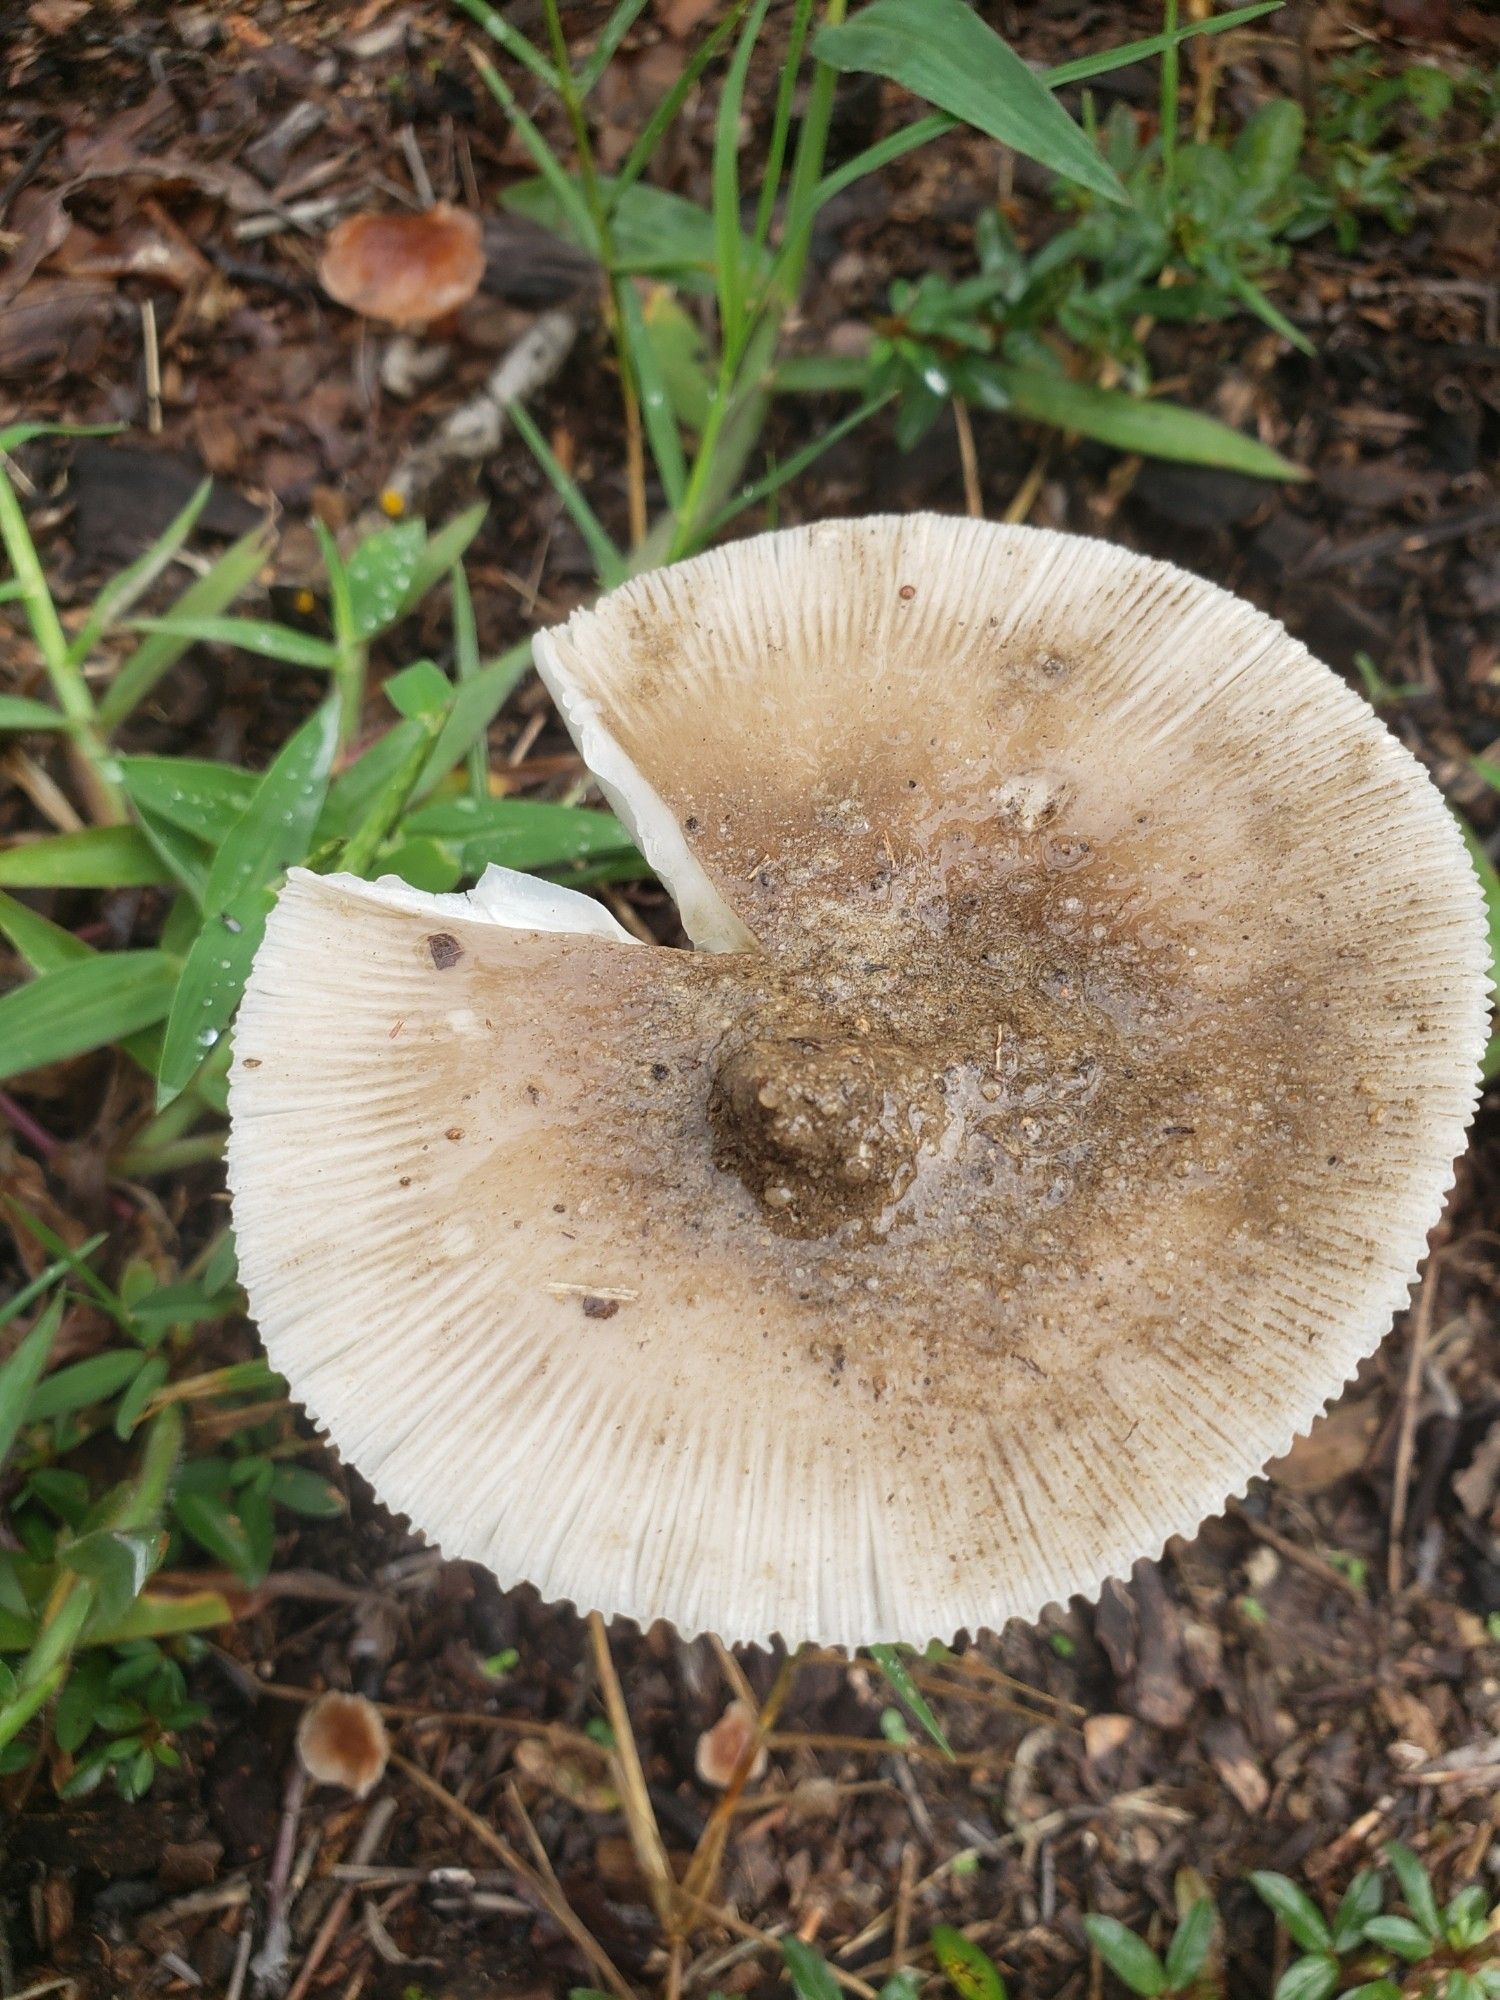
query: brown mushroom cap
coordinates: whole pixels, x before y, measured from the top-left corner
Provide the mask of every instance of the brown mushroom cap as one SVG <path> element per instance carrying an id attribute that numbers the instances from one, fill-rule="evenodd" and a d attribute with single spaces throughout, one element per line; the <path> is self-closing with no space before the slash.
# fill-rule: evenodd
<path id="1" fill-rule="evenodd" d="M 345 218 L 329 233 L 319 265 L 319 280 L 329 296 L 357 313 L 401 327 L 426 325 L 465 304 L 477 292 L 485 267 L 481 225 L 472 214 L 442 203 L 422 212 L 392 214 L 368 212 Z"/>
<path id="2" fill-rule="evenodd" d="M 297 1750 L 308 1775 L 316 1782 L 340 1786 L 363 1799 L 384 1776 L 390 1753 L 389 1739 L 381 1715 L 374 1705 L 362 1695 L 334 1691 L 323 1694 L 303 1711 L 297 1731 Z"/>
<path id="3" fill-rule="evenodd" d="M 1488 1020 L 1483 902 L 1456 828 L 1431 782 L 1358 697 L 1268 618 L 1208 583 L 1096 541 L 926 516 L 830 523 L 759 538 L 638 579 L 537 641 L 538 663 L 588 763 L 676 898 L 697 952 L 640 948 L 588 899 L 494 870 L 469 898 L 296 873 L 272 917 L 237 1027 L 229 1165 L 243 1276 L 272 1360 L 381 1495 L 445 1548 L 582 1605 L 743 1639 L 920 1640 L 1040 1612 L 1192 1529 L 1310 1424 L 1403 1305 L 1471 1115 Z"/>

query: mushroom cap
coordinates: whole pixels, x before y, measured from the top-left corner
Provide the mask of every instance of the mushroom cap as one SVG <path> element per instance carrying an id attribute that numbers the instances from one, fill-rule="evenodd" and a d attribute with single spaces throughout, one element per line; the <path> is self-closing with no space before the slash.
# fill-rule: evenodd
<path id="1" fill-rule="evenodd" d="M 391 1749 L 383 1719 L 373 1704 L 362 1695 L 333 1691 L 321 1695 L 305 1709 L 297 1727 L 297 1751 L 307 1773 L 315 1782 L 337 1785 L 363 1799 L 385 1775 Z"/>
<path id="2" fill-rule="evenodd" d="M 409 213 L 364 212 L 345 218 L 329 233 L 319 265 L 319 281 L 330 297 L 359 314 L 404 328 L 429 324 L 468 302 L 478 290 L 485 268 L 481 224 L 471 213 L 440 203 L 424 211 Z"/>
<path id="3" fill-rule="evenodd" d="M 695 952 L 641 947 L 591 900 L 494 869 L 469 897 L 294 872 L 270 920 L 237 1026 L 229 1165 L 243 1277 L 272 1361 L 382 1497 L 446 1550 L 583 1606 L 740 1640 L 917 1641 L 1039 1614 L 1191 1531 L 1313 1421 L 1403 1306 L 1472 1112 L 1489 1011 L 1483 902 L 1456 826 L 1426 775 L 1355 694 L 1269 618 L 1209 583 L 1098 541 L 920 515 L 829 523 L 752 539 L 635 580 L 536 641 L 537 662 L 589 766 L 676 899 Z"/>

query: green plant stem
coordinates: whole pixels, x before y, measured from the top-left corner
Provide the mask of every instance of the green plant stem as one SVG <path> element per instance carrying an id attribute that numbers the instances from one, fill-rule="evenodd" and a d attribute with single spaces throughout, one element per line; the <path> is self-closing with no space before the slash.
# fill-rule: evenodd
<path id="1" fill-rule="evenodd" d="M 1164 186 L 1170 191 L 1175 177 L 1178 128 L 1180 61 L 1177 33 L 1178 0 L 1164 0 L 1163 31 L 1166 43 L 1161 56 L 1159 139 Z"/>
<path id="2" fill-rule="evenodd" d="M 111 1162 L 111 1173 L 123 1178 L 144 1179 L 219 1160 L 224 1156 L 225 1133 L 215 1132 L 196 1135 L 150 1147 L 129 1147 Z"/>
<path id="3" fill-rule="evenodd" d="M 9 478 L 0 469 L 0 535 L 20 591 L 21 602 L 59 707 L 69 723 L 68 752 L 92 819 L 101 824 L 124 824 L 129 818 L 127 798 L 116 777 L 113 757 L 98 726 L 96 707 L 80 663 L 73 659 L 19 501 Z"/>
<path id="4" fill-rule="evenodd" d="M 635 549 L 644 541 L 647 527 L 644 441 L 639 392 L 629 352 L 620 297 L 620 284 L 632 282 L 618 271 L 607 207 L 600 184 L 582 100 L 571 68 L 558 0 L 544 0 L 544 11 L 558 76 L 559 94 L 574 142 L 583 194 L 597 237 L 600 256 L 606 273 L 607 319 L 620 377 L 623 412 L 625 421 L 630 544 Z"/>

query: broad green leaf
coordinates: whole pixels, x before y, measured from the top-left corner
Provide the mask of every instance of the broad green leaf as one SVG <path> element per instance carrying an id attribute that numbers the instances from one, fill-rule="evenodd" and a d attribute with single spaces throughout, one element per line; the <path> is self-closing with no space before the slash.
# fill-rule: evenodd
<path id="1" fill-rule="evenodd" d="M 953 1754 L 950 1744 L 927 1703 L 917 1687 L 898 1648 L 888 1644 L 875 1644 L 867 1650 L 904 1706 L 912 1713 L 936 1745 L 950 1758 Z"/>
<path id="2" fill-rule="evenodd" d="M 1130 1990 L 1142 1996 L 1156 1996 L 1168 1990 L 1168 1975 L 1157 1953 L 1126 1925 L 1109 1916 L 1090 1914 L 1083 1918 L 1084 1929 L 1101 1958 Z"/>
<path id="3" fill-rule="evenodd" d="M 532 664 L 531 643 L 528 638 L 462 680 L 415 789 L 419 798 L 433 789 L 477 743 L 482 749 L 484 735 L 506 700 L 525 677 Z"/>
<path id="4" fill-rule="evenodd" d="M 27 1413 L 37 1386 L 45 1368 L 60 1324 L 65 1301 L 60 1292 L 0 1368 L 0 1466 L 2 1470 Z"/>
<path id="5" fill-rule="evenodd" d="M 942 110 L 1111 201 L 1129 205 L 1125 190 L 1086 134 L 1071 119 L 1043 81 L 961 0 L 875 0 L 847 22 L 822 28 L 813 41 L 813 55 L 839 70 L 872 73 L 890 78 Z"/>
<path id="6" fill-rule="evenodd" d="M 1331 1956 L 1316 1954 L 1295 1960 L 1283 1974 L 1274 1991 L 1273 2000 L 1327 2000 L 1338 1986 L 1340 1971 L 1338 1961 Z"/>
<path id="7" fill-rule="evenodd" d="M 403 720 L 380 736 L 331 782 L 315 831 L 313 846 L 332 841 L 347 840 L 366 819 L 390 786 L 398 780 L 414 745 L 426 741 L 428 733 L 422 724 Z"/>
<path id="8" fill-rule="evenodd" d="M 599 178 L 601 197 L 612 209 L 610 226 L 617 270 L 670 278 L 688 290 L 712 291 L 719 252 L 713 213 L 687 198 L 640 181 L 621 187 L 607 175 Z M 504 192 L 503 206 L 565 237 L 587 251 L 598 254 L 591 223 L 578 221 L 576 210 L 548 180 L 523 181 Z M 765 260 L 755 260 L 752 247 L 740 234 L 741 260 L 745 273 L 759 273 Z"/>
<path id="9" fill-rule="evenodd" d="M 474 873 L 491 863 L 523 870 L 554 866 L 603 853 L 629 852 L 633 846 L 627 831 L 610 813 L 542 801 L 498 799 L 477 802 L 464 797 L 430 803 L 409 814 L 402 826 L 407 834 L 436 838 L 454 847 L 466 873 Z"/>
<path id="10" fill-rule="evenodd" d="M 1006 1985 L 996 1966 L 984 1951 L 958 1929 L 944 1924 L 933 1927 L 930 1942 L 936 1962 L 945 1979 L 962 2000 L 1006 2000 Z"/>
<path id="11" fill-rule="evenodd" d="M 1417 1963 L 1429 1956 L 1436 1947 L 1436 1941 L 1422 1926 L 1409 1918 L 1398 1915 L 1383 1915 L 1369 1919 L 1364 1928 L 1365 1938 L 1411 1963 Z"/>
<path id="12" fill-rule="evenodd" d="M 192 643 L 210 643 L 232 647 L 285 664 L 308 669 L 330 670 L 339 663 L 336 648 L 328 641 L 271 621 L 229 616 L 190 616 L 179 613 L 168 618 L 136 620 L 136 629 Z"/>
<path id="13" fill-rule="evenodd" d="M 1216 1907 L 1208 1897 L 1202 1897 L 1183 1915 L 1166 1954 L 1165 1969 L 1168 1989 L 1180 1993 L 1196 1979 L 1206 1963 L 1217 1919 Z"/>
<path id="14" fill-rule="evenodd" d="M 1350 1882 L 1338 1906 L 1331 1926 L 1333 1950 L 1342 1953 L 1354 1949 L 1362 1939 L 1365 1924 L 1370 1918 L 1379 1914 L 1383 1903 L 1384 1885 L 1380 1872 L 1375 1869 L 1365 1869 L 1357 1872 Z"/>
<path id="15" fill-rule="evenodd" d="M 149 1532 L 101 1529 L 64 1545 L 58 1553 L 62 1566 L 88 1579 L 94 1586 L 94 1612 L 102 1621 L 110 1624 L 121 1618 L 140 1592 L 155 1565 L 159 1537 Z"/>
<path id="16" fill-rule="evenodd" d="M 63 1368 L 44 1378 L 32 1394 L 26 1413 L 26 1423 L 39 1422 L 82 1409 L 94 1403 L 108 1401 L 130 1382 L 143 1364 L 144 1357 L 138 1349 L 113 1349 Z"/>
<path id="17" fill-rule="evenodd" d="M 1327 1952 L 1331 1945 L 1331 1932 L 1321 1912 L 1311 1898 L 1287 1876 L 1271 1871 L 1254 1871 L 1248 1878 L 1257 1893 L 1278 1918 L 1292 1939 L 1306 1951 L 1318 1953 Z"/>
<path id="18" fill-rule="evenodd" d="M 178 1595 L 144 1593 L 119 1619 L 107 1625 L 91 1629 L 90 1639 L 99 1646 L 124 1644 L 135 1641 L 206 1629 L 231 1622 L 234 1614 L 227 1600 L 217 1592 L 202 1590 Z"/>
<path id="19" fill-rule="evenodd" d="M 413 887 L 432 893 L 452 891 L 458 888 L 466 871 L 450 847 L 431 838 L 398 839 L 380 854 L 379 872 L 393 874 Z"/>
<path id="20" fill-rule="evenodd" d="M 459 563 L 482 525 L 487 511 L 485 503 L 477 502 L 427 538 L 421 549 L 402 609 L 408 611 Z"/>
<path id="21" fill-rule="evenodd" d="M 14 888 L 109 888 L 159 885 L 173 878 L 140 830 L 126 825 L 103 825 L 18 842 L 0 851 L 0 884 Z"/>
<path id="22" fill-rule="evenodd" d="M 163 1355 L 151 1355 L 143 1364 L 121 1398 L 116 1410 L 114 1428 L 116 1436 L 122 1440 L 127 1439 L 139 1424 L 151 1399 L 165 1384 L 169 1371 L 169 1362 Z"/>
<path id="23" fill-rule="evenodd" d="M 99 1650 L 91 1654 L 75 1667 L 58 1701 L 53 1718 L 53 1731 L 58 1747 L 70 1755 L 79 1749 L 93 1728 L 96 1710 L 104 1700 L 109 1670 L 109 1657 Z"/>
<path id="24" fill-rule="evenodd" d="M 668 285 L 652 284 L 639 308 L 643 332 L 652 354 L 651 371 L 666 393 L 668 408 L 679 426 L 697 435 L 703 430 L 715 392 L 702 329 L 695 315 L 685 308 Z"/>
<path id="25" fill-rule="evenodd" d="M 176 961 L 160 951 L 140 950 L 95 955 L 41 975 L 0 998 L 0 1080 L 116 1042 L 166 1017 L 179 970 Z"/>
<path id="26" fill-rule="evenodd" d="M 209 1553 L 243 1578 L 250 1579 L 256 1570 L 256 1554 L 241 1520 L 225 1501 L 205 1493 L 181 1490 L 173 1502 L 173 1512 L 180 1526 Z"/>
<path id="27" fill-rule="evenodd" d="M 216 849 L 248 806 L 258 781 L 255 774 L 238 766 L 199 759 L 141 755 L 119 759 L 120 776 L 131 801 Z"/>
<path id="28" fill-rule="evenodd" d="M 389 677 L 383 684 L 382 693 L 399 714 L 410 720 L 435 720 L 446 713 L 454 693 L 453 685 L 431 660 L 421 660 Z"/>
<path id="29" fill-rule="evenodd" d="M 190 625 L 199 619 L 219 614 L 249 585 L 268 557 L 269 545 L 266 529 L 258 526 L 229 547 L 203 576 L 190 585 L 172 607 L 172 617 Z M 194 642 L 191 637 L 159 631 L 144 639 L 120 668 L 99 702 L 99 721 L 108 732 L 124 720 Z"/>
<path id="30" fill-rule="evenodd" d="M 1163 402 L 1139 399 L 1125 392 L 1074 381 L 1046 371 L 995 363 L 989 367 L 1017 415 L 1083 433 L 1119 449 L 1194 464 L 1214 466 L 1272 480 L 1303 480 L 1309 475 L 1267 446 L 1207 416 Z"/>
<path id="31" fill-rule="evenodd" d="M 278 1465 L 272 1477 L 269 1490 L 270 1498 L 277 1504 L 296 1514 L 312 1518 L 334 1518 L 343 1515 L 344 1505 L 341 1494 L 329 1481 L 300 1466 Z"/>
<path id="32" fill-rule="evenodd" d="M 780 1947 L 797 2000 L 841 2000 L 840 1990 L 826 1962 L 814 1948 L 795 1936 L 785 1935 L 778 1940 Z"/>
<path id="33" fill-rule="evenodd" d="M 288 866 L 305 858 L 324 799 L 337 740 L 337 708 L 329 701 L 290 738 L 257 786 L 253 799 L 216 854 L 203 897 L 203 927 L 188 954 L 170 1012 L 158 1079 L 158 1106 L 163 1105 L 185 1087 L 208 1051 L 216 1045 L 236 1009 L 271 906 L 270 885 Z"/>
<path id="34" fill-rule="evenodd" d="M 68 727 L 67 720 L 59 709 L 46 702 L 17 696 L 0 696 L 0 730 L 15 731 L 59 731 Z"/>
<path id="35" fill-rule="evenodd" d="M 358 545 L 345 561 L 353 637 L 365 641 L 396 621 L 406 604 L 417 572 L 426 540 L 425 525 L 412 519 L 375 532 Z"/>

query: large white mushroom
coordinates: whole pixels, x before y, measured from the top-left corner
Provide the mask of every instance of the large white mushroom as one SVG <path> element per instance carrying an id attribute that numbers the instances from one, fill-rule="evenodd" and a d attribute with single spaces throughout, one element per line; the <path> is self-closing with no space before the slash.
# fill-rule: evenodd
<path id="1" fill-rule="evenodd" d="M 272 1361 L 380 1496 L 445 1549 L 582 1606 L 739 1639 L 920 1640 L 1036 1614 L 1190 1531 L 1308 1426 L 1404 1304 L 1472 1112 L 1488 1014 L 1482 902 L 1458 833 L 1433 785 L 1360 699 L 1267 617 L 1207 582 L 1094 540 L 925 516 L 828 523 L 746 541 L 634 581 L 537 641 L 537 663 L 588 764 L 676 899 L 695 952 L 641 947 L 588 898 L 495 870 L 467 897 L 295 873 L 274 913 L 237 1026 L 229 1165 L 243 1276 Z"/>

